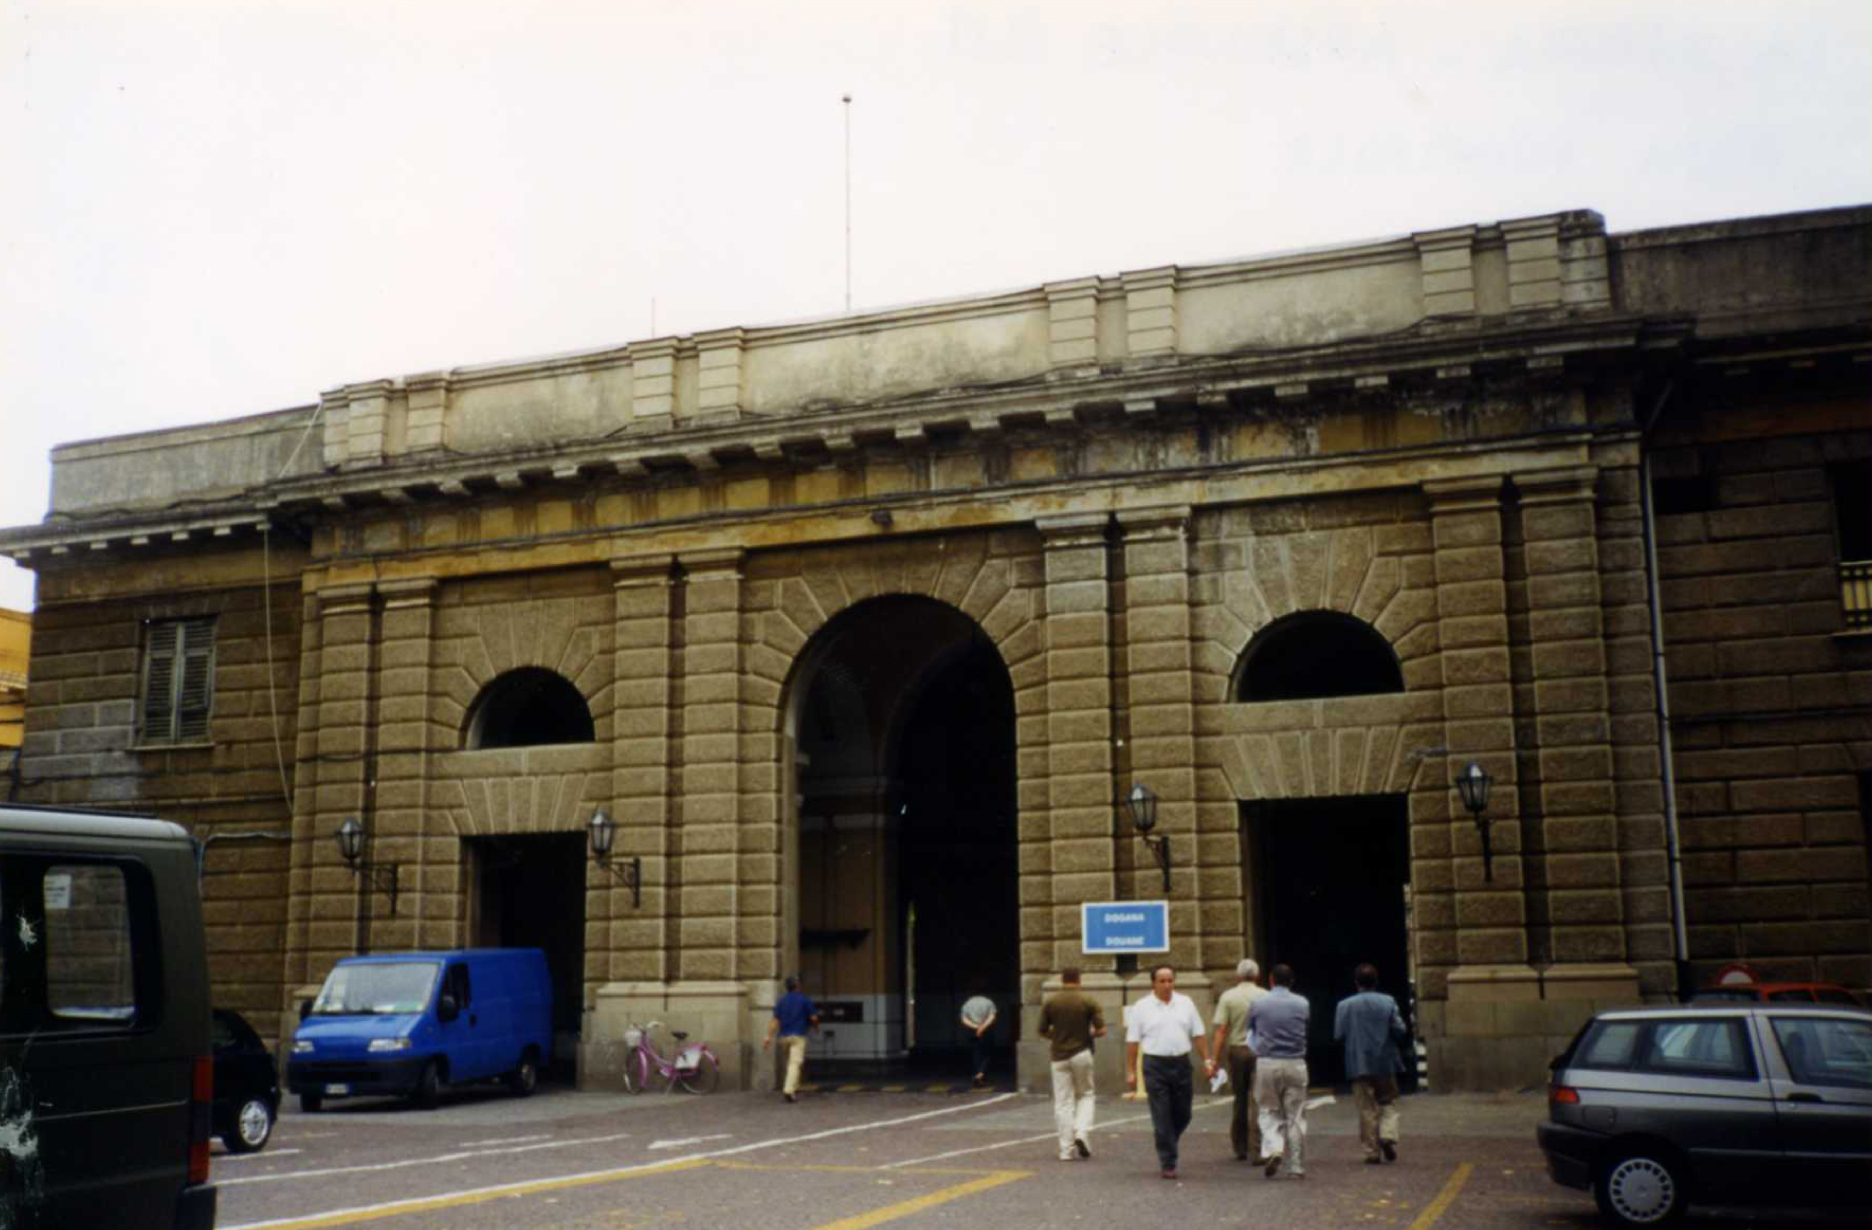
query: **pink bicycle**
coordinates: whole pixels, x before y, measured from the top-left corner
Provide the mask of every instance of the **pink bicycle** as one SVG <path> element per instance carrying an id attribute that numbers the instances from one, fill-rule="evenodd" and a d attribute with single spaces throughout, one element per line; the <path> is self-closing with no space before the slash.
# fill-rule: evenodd
<path id="1" fill-rule="evenodd" d="M 679 1087 L 692 1094 L 709 1094 L 718 1087 L 720 1079 L 719 1060 L 707 1043 L 684 1045 L 687 1035 L 685 1031 L 670 1031 L 678 1050 L 674 1057 L 665 1057 L 651 1041 L 651 1032 L 663 1026 L 661 1022 L 652 1021 L 644 1026 L 631 1025 L 625 1032 L 625 1041 L 630 1050 L 626 1057 L 623 1073 L 623 1084 L 626 1091 L 633 1094 L 643 1092 L 654 1078 L 662 1082 L 667 1093 Z"/>

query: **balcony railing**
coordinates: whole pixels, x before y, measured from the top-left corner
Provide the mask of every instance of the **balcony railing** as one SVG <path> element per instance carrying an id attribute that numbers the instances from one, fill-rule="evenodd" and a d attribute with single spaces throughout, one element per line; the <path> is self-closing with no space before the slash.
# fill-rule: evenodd
<path id="1" fill-rule="evenodd" d="M 1850 629 L 1872 629 L 1872 560 L 1842 561 L 1839 567 L 1842 606 L 1846 627 Z"/>

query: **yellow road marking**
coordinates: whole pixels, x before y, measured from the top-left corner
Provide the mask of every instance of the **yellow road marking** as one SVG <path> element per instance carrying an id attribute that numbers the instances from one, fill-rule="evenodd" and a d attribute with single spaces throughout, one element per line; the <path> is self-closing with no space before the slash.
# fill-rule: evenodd
<path id="1" fill-rule="evenodd" d="M 836 1091 L 842 1093 L 848 1093 L 862 1091 L 863 1086 L 855 1084 L 844 1085 L 839 1086 Z"/>
<path id="2" fill-rule="evenodd" d="M 781 1173 L 794 1172 L 820 1172 L 878 1174 L 891 1173 L 942 1175 L 947 1174 L 977 1176 L 1007 1174 L 1031 1178 L 1032 1171 L 1020 1172 L 959 1167 L 918 1167 L 914 1169 L 887 1172 L 875 1165 L 851 1165 L 782 1163 L 768 1164 L 737 1162 L 713 1162 L 716 1168 L 732 1170 Z"/>
<path id="3" fill-rule="evenodd" d="M 900 1093 L 905 1092 L 906 1087 L 902 1085 L 891 1085 L 880 1088 L 882 1092 L 893 1093 Z"/>
<path id="4" fill-rule="evenodd" d="M 514 1184 L 476 1192 L 391 1203 L 381 1206 L 316 1215 L 301 1219 L 265 1223 L 267 1230 L 316 1230 L 321 1227 L 340 1226 L 478 1204 L 550 1191 L 615 1182 L 697 1168 L 709 1164 L 705 1159 L 694 1159 L 639 1169 L 621 1170 Z"/>
<path id="5" fill-rule="evenodd" d="M 1411 1224 L 1407 1230 L 1428 1230 L 1455 1200 L 1474 1168 L 1474 1163 L 1461 1163 L 1435 1199 L 1418 1216 Z"/>
<path id="6" fill-rule="evenodd" d="M 813 1230 L 863 1230 L 1030 1176 L 1031 1172 L 1019 1171 L 1001 1171 L 862 1214 L 821 1225 Z"/>

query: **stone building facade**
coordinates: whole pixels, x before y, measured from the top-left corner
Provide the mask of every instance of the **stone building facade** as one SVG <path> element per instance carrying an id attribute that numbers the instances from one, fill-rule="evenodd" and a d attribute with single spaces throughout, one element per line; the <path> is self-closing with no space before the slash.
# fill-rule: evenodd
<path id="1" fill-rule="evenodd" d="M 1865 785 L 1872 766 L 1872 642 L 1862 590 L 1872 315 L 1872 208 L 1615 234 L 1585 210 L 1203 267 L 1169 267 L 837 319 L 659 338 L 586 354 L 350 384 L 276 414 L 60 447 L 46 522 L 0 533 L 0 547 L 40 574 L 21 797 L 159 812 L 207 838 L 204 886 L 217 997 L 288 1029 L 291 1007 L 347 952 L 537 942 L 552 955 L 563 1040 L 586 1082 L 614 1079 L 624 1029 L 653 1016 L 712 1038 L 744 1084 L 765 1086 L 758 1042 L 781 976 L 794 969 L 830 1011 L 824 1055 L 876 1063 L 954 1044 L 953 1003 L 976 987 L 1000 998 L 1024 1083 L 1046 1079 L 1032 1017 L 1060 967 L 1078 963 L 1113 1008 L 1145 980 L 1115 958 L 1080 956 L 1082 903 L 1167 899 L 1180 984 L 1205 1004 L 1243 954 L 1295 964 L 1304 990 L 1330 1003 L 1363 958 L 1411 990 L 1436 1087 L 1523 1085 L 1595 1006 L 1666 997 L 1730 960 L 1865 988 L 1872 979 Z M 1168 865 L 1153 860 L 1116 802 L 1136 782 L 1156 791 Z M 1452 781 L 1469 761 L 1492 775 L 1488 852 Z M 368 873 L 345 865 L 331 836 L 352 816 L 366 829 Z M 587 831 L 600 811 L 618 825 L 609 858 L 593 858 Z"/>

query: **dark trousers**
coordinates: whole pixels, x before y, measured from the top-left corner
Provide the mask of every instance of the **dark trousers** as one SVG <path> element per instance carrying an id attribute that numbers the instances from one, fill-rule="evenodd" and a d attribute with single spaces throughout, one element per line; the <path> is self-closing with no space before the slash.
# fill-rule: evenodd
<path id="1" fill-rule="evenodd" d="M 991 1043 L 988 1031 L 972 1036 L 972 1057 L 975 1075 L 979 1077 L 985 1074 L 990 1063 Z"/>
<path id="2" fill-rule="evenodd" d="M 1193 1077 L 1189 1055 L 1166 1057 L 1147 1055 L 1143 1057 L 1143 1077 L 1153 1129 L 1155 1145 L 1162 1169 L 1174 1169 L 1177 1164 L 1179 1139 L 1191 1121 L 1193 1108 Z"/>
<path id="3" fill-rule="evenodd" d="M 1230 1046 L 1227 1051 L 1227 1070 L 1234 1092 L 1230 1130 L 1231 1143 L 1237 1158 L 1261 1160 L 1261 1135 L 1252 1089 L 1256 1064 L 1255 1052 L 1246 1046 Z"/>

